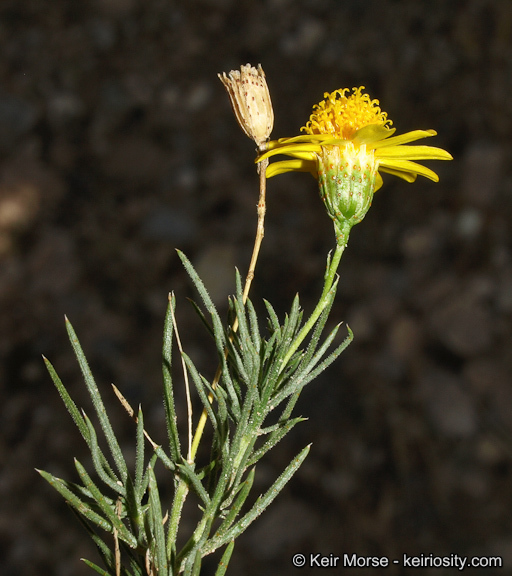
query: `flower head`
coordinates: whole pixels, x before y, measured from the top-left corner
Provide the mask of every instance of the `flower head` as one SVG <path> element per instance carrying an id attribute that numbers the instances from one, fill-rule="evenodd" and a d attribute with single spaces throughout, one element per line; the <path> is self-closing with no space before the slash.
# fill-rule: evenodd
<path id="1" fill-rule="evenodd" d="M 241 67 L 241 71 L 235 70 L 231 71 L 228 76 L 224 73 L 218 75 L 228 93 L 237 121 L 246 135 L 255 141 L 259 147 L 268 139 L 273 128 L 274 116 L 269 92 L 262 67 L 259 64 L 257 69 L 248 64 Z"/>
<path id="2" fill-rule="evenodd" d="M 437 182 L 439 178 L 435 172 L 415 162 L 417 160 L 449 160 L 453 157 L 443 149 L 427 146 L 403 146 L 413 141 L 436 135 L 435 130 L 417 130 L 393 137 L 395 129 L 389 127 L 392 123 L 381 110 L 378 100 L 371 100 L 369 95 L 362 93 L 363 87 L 352 89 L 352 94 L 348 95 L 349 89 L 337 90 L 331 93 L 325 93 L 324 100 L 315 106 L 309 120 L 301 130 L 306 132 L 305 135 L 268 142 L 266 153 L 259 156 L 256 161 L 278 154 L 283 154 L 293 159 L 270 164 L 267 170 L 267 178 L 284 172 L 297 171 L 311 172 L 314 176 L 318 177 L 318 159 L 323 147 L 334 146 L 345 147 L 350 143 L 357 149 L 364 145 L 367 153 L 372 154 L 379 172 L 386 172 L 402 178 L 409 182 L 414 182 L 418 174 Z M 375 191 L 382 186 L 382 178 L 378 172 Z"/>
<path id="3" fill-rule="evenodd" d="M 322 151 L 318 156 L 318 179 L 320 196 L 330 217 L 334 224 L 337 243 L 346 244 L 350 230 L 353 226 L 362 220 L 371 206 L 378 173 L 376 164 L 373 157 L 373 153 L 368 153 L 364 144 L 357 148 L 351 143 L 344 147 L 334 146 L 322 147 Z"/>
<path id="4" fill-rule="evenodd" d="M 370 207 L 374 192 L 382 186 L 382 178 L 379 172 L 387 172 L 413 183 L 418 174 L 437 182 L 439 178 L 435 172 L 414 161 L 419 160 L 449 160 L 453 157 L 443 149 L 423 145 L 417 146 L 403 146 L 413 141 L 436 135 L 435 130 L 416 130 L 394 137 L 395 128 L 389 128 L 392 123 L 379 106 L 379 101 L 362 92 L 363 86 L 352 90 L 344 89 L 324 94 L 324 100 L 314 106 L 309 120 L 302 129 L 305 135 L 271 141 L 266 146 L 266 152 L 257 158 L 257 162 L 278 154 L 282 154 L 292 159 L 271 163 L 266 170 L 267 178 L 289 171 L 311 172 L 318 179 L 321 197 L 334 224 L 338 243 L 346 243 L 351 227 L 362 220 Z"/>

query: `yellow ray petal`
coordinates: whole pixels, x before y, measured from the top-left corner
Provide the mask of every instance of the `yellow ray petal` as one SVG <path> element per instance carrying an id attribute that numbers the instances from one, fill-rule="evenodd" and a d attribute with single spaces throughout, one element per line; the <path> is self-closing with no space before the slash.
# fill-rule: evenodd
<path id="1" fill-rule="evenodd" d="M 375 191 L 379 190 L 383 185 L 383 181 L 382 177 L 378 171 L 376 175 L 375 186 Z"/>
<path id="2" fill-rule="evenodd" d="M 441 160 L 450 160 L 454 158 L 446 151 L 440 148 L 422 145 L 418 146 L 395 146 L 383 148 L 378 148 L 375 153 L 375 156 L 380 159 L 385 158 L 391 159 L 392 158 L 412 160 L 426 160 L 430 159 Z"/>
<path id="3" fill-rule="evenodd" d="M 305 143 L 314 142 L 321 142 L 325 140 L 331 139 L 334 137 L 330 134 L 316 134 L 312 135 L 300 135 L 295 137 L 281 138 L 276 141 L 269 142 L 269 146 L 276 142 L 280 144 L 287 144 L 301 142 L 307 142 Z"/>
<path id="4" fill-rule="evenodd" d="M 379 141 L 375 146 L 376 150 L 378 147 L 378 149 L 389 146 L 394 146 L 403 144 L 427 137 L 431 137 L 437 135 L 437 131 L 428 129 L 430 130 L 417 130 L 409 132 L 393 137 L 383 140 Z"/>
<path id="5" fill-rule="evenodd" d="M 352 139 L 356 144 L 370 144 L 381 141 L 388 138 L 393 135 L 396 130 L 395 128 L 388 128 L 382 125 L 376 124 L 369 125 L 366 125 L 355 132 Z"/>
<path id="6" fill-rule="evenodd" d="M 402 172 L 421 175 L 438 183 L 439 179 L 437 174 L 431 170 L 417 163 L 405 160 L 395 160 L 385 159 L 379 161 L 380 164 L 379 169 L 386 171 L 386 168 Z"/>
<path id="7" fill-rule="evenodd" d="M 305 144 L 294 144 L 277 147 L 268 151 L 256 159 L 257 162 L 274 155 L 279 154 L 289 155 L 293 157 L 308 160 L 312 160 L 316 158 L 315 153 L 321 153 L 321 148 L 318 144 L 307 143 Z"/>
<path id="8" fill-rule="evenodd" d="M 309 172 L 316 178 L 317 174 L 317 165 L 315 161 L 301 160 L 289 160 L 272 163 L 267 167 L 266 176 L 268 178 L 290 171 Z"/>
<path id="9" fill-rule="evenodd" d="M 405 180 L 410 183 L 414 182 L 417 178 L 417 174 L 414 173 L 401 171 L 386 167 L 380 167 L 378 169 L 382 172 L 390 174 L 396 176 Z"/>

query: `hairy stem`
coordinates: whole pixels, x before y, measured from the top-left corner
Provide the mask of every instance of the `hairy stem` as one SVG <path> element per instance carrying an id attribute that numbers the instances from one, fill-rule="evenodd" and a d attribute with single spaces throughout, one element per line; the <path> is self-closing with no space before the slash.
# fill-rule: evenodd
<path id="1" fill-rule="evenodd" d="M 333 256 L 329 263 L 324 279 L 324 285 L 322 293 L 316 306 L 310 317 L 293 342 L 284 358 L 280 369 L 280 373 L 284 370 L 288 362 L 303 341 L 309 333 L 327 305 L 329 300 L 328 296 L 336 277 L 336 273 L 343 253 L 347 245 L 348 237 L 350 230 L 349 224 L 343 232 L 343 242 L 338 242 Z"/>

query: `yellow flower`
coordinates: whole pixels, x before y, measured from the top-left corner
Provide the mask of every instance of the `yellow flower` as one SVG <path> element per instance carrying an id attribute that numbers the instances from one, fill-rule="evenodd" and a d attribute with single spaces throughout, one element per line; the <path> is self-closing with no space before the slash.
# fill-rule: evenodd
<path id="1" fill-rule="evenodd" d="M 369 164 L 377 170 L 374 191 L 382 187 L 382 178 L 379 172 L 387 172 L 412 183 L 419 174 L 436 182 L 440 179 L 436 173 L 416 162 L 416 160 L 449 160 L 453 157 L 443 149 L 424 145 L 416 146 L 403 146 L 413 141 L 436 135 L 435 130 L 417 130 L 393 137 L 395 129 L 389 127 L 392 123 L 380 109 L 378 100 L 371 100 L 368 94 L 362 93 L 364 86 L 352 89 L 352 94 L 348 95 L 349 89 L 341 89 L 324 95 L 324 100 L 315 106 L 309 120 L 301 130 L 306 131 L 305 135 L 268 142 L 266 152 L 257 158 L 257 162 L 277 154 L 289 156 L 291 160 L 280 161 L 269 165 L 266 172 L 268 178 L 284 172 L 293 171 L 311 172 L 315 177 L 319 176 L 320 160 L 329 148 L 335 146 L 345 150 L 345 155 L 349 152 L 348 145 L 358 155 L 364 149 Z"/>

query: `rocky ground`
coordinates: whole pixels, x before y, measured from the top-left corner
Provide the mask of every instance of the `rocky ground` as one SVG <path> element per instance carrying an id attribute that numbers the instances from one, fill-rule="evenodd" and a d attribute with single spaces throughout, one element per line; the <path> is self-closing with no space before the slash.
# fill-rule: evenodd
<path id="1" fill-rule="evenodd" d="M 164 439 L 159 360 L 163 319 L 169 289 L 176 291 L 183 344 L 206 371 L 216 369 L 208 342 L 185 299 L 194 293 L 173 249 L 180 248 L 193 260 L 221 309 L 233 288 L 233 266 L 246 270 L 255 231 L 257 191 L 253 145 L 237 127 L 217 73 L 260 61 L 267 75 L 276 114 L 274 137 L 295 135 L 325 91 L 362 85 L 379 100 L 400 133 L 422 127 L 439 131 L 434 143 L 449 150 L 456 160 L 436 167 L 442 182 L 419 181 L 413 185 L 388 177 L 364 223 L 354 229 L 341 269 L 341 280 L 333 317 L 350 323 L 356 339 L 334 366 L 306 390 L 296 412 L 310 418 L 289 436 L 257 471 L 258 490 L 263 490 L 305 444 L 314 441 L 309 458 L 272 508 L 253 525 L 235 547 L 230 573 L 251 576 L 296 575 L 290 559 L 295 552 L 354 553 L 400 558 L 402 554 L 500 555 L 512 567 L 512 245 L 512 13 L 509 0 L 263 0 L 83 0 L 2 0 L 0 7 L 0 487 L 1 576 L 91 574 L 78 558 L 96 558 L 94 549 L 59 496 L 36 475 L 35 467 L 75 480 L 72 456 L 87 462 L 86 451 L 43 366 L 41 353 L 50 358 L 79 405 L 90 406 L 64 330 L 63 314 L 71 319 L 113 412 L 115 427 L 128 447 L 133 440 L 133 427 L 109 393 L 113 381 L 135 405 L 142 402 L 149 428 Z M 252 295 L 263 314 L 262 298 L 270 299 L 282 314 L 298 290 L 307 312 L 320 290 L 325 257 L 333 242 L 331 227 L 309 175 L 284 175 L 269 182 L 266 233 Z M 454 570 L 422 570 L 422 574 L 454 574 Z M 389 575 L 413 573 L 392 565 Z"/>

